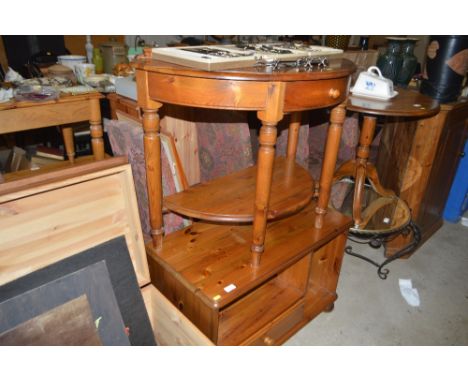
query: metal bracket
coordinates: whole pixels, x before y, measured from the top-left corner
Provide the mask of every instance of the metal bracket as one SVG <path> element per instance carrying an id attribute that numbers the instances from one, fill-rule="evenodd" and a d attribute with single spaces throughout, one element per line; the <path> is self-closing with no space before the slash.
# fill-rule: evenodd
<path id="1" fill-rule="evenodd" d="M 363 237 L 355 233 L 349 233 L 348 238 L 352 241 L 362 244 L 369 244 L 371 247 L 376 249 L 381 247 L 386 242 L 390 241 L 398 235 L 402 234 L 406 236 L 412 233 L 413 240 L 407 245 L 381 263 L 380 264 L 369 258 L 353 251 L 352 246 L 347 246 L 345 249 L 345 253 L 352 256 L 357 257 L 377 267 L 378 276 L 383 280 L 387 279 L 389 273 L 389 269 L 384 267 L 393 261 L 404 256 L 417 248 L 421 240 L 421 233 L 419 228 L 412 219 L 407 225 L 397 232 L 390 234 L 392 235 L 378 234 L 368 237 Z M 360 242 L 358 238 L 363 238 Z"/>

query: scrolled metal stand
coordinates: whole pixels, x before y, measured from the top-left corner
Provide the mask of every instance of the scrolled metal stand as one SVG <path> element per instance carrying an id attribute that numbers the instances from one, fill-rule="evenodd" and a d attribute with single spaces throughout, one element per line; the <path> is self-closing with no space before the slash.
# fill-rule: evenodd
<path id="1" fill-rule="evenodd" d="M 389 269 L 384 267 L 393 261 L 404 256 L 412 251 L 417 247 L 421 240 L 421 233 L 419 228 L 412 219 L 408 224 L 399 231 L 388 234 L 377 234 L 370 236 L 364 237 L 358 233 L 350 232 L 348 238 L 352 241 L 361 244 L 367 244 L 376 249 L 381 247 L 383 243 L 390 241 L 400 234 L 406 235 L 413 234 L 413 240 L 408 245 L 401 249 L 383 262 L 379 264 L 371 259 L 355 252 L 354 253 L 351 246 L 347 246 L 345 249 L 345 253 L 352 256 L 362 259 L 377 267 L 378 276 L 383 280 L 387 279 L 389 273 Z M 362 239 L 361 241 L 357 239 Z"/>

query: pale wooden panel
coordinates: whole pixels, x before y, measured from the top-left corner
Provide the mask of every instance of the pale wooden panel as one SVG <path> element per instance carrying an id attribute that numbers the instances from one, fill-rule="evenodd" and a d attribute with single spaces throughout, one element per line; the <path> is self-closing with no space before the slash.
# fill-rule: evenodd
<path id="1" fill-rule="evenodd" d="M 199 161 L 197 132 L 195 123 L 177 118 L 166 116 L 161 120 L 161 132 L 160 136 L 162 145 L 167 144 L 172 155 L 168 155 L 171 165 L 175 165 L 177 181 L 180 182 L 176 185 L 177 191 L 188 188 L 188 181 L 184 170 L 188 168 L 191 181 L 190 186 L 200 182 L 200 170 Z M 141 117 L 134 116 L 124 111 L 116 110 L 115 112 L 116 116 L 119 121 L 124 121 L 137 127 L 143 129 L 141 119 Z M 182 159 L 179 153 L 183 154 Z M 137 107 L 135 102 L 135 109 Z"/>
<path id="2" fill-rule="evenodd" d="M 126 225 L 126 242 L 130 253 L 140 254 L 137 256 L 133 256 L 132 259 L 133 266 L 140 279 L 149 282 L 150 278 L 148 265 L 146 255 L 144 240 L 142 233 L 141 223 L 138 211 L 137 202 L 133 179 L 132 172 L 130 170 L 120 173 L 121 182 L 123 194 L 123 200 L 125 204 L 125 214 L 127 222 L 131 224 Z M 138 284 L 141 286 L 144 284 Z"/>
<path id="3" fill-rule="evenodd" d="M 2 203 L 63 187 L 73 184 L 93 179 L 97 176 L 93 173 L 99 171 L 99 176 L 104 176 L 121 172 L 122 171 L 127 171 L 126 167 L 127 161 L 126 157 L 118 157 L 108 158 L 104 161 L 95 161 L 92 156 L 85 156 L 77 159 L 75 164 L 71 164 L 66 161 L 60 162 L 57 166 L 53 166 L 33 171 L 29 170 L 24 170 L 9 174 L 5 178 L 8 182 L 0 184 L 0 203 Z"/>
<path id="4" fill-rule="evenodd" d="M 142 289 L 142 293 L 156 340 L 159 345 L 165 345 L 169 346 L 180 345 L 186 346 L 193 345 L 198 345 L 202 346 L 215 345 L 196 327 L 176 308 L 152 285 L 148 285 Z"/>
<path id="5" fill-rule="evenodd" d="M 181 164 L 189 185 L 193 185 L 200 182 L 200 169 L 197 130 L 194 115 L 195 110 L 192 108 L 186 108 L 175 105 L 165 104 L 161 116 L 161 132 L 173 138 L 175 145 Z M 113 117 L 133 124 L 137 123 L 142 128 L 140 110 L 136 101 L 130 99 L 119 95 L 112 94 L 107 97 L 111 100 L 111 113 Z"/>
<path id="6" fill-rule="evenodd" d="M 185 175 L 190 186 L 200 182 L 200 166 L 198 146 L 198 138 L 196 124 L 192 116 L 193 110 L 171 105 L 165 105 L 165 114 L 161 121 L 161 132 L 173 137 L 177 152 L 179 156 Z"/>
<path id="7" fill-rule="evenodd" d="M 140 286 L 149 283 L 149 275 L 139 219 L 136 214 L 137 210 L 133 187 L 124 183 L 131 181 L 131 172 L 129 164 L 116 169 L 106 170 L 26 190 L 16 193 L 16 197 L 0 205 L 0 285 L 38 269 L 121 235 L 125 235 L 127 243 Z"/>

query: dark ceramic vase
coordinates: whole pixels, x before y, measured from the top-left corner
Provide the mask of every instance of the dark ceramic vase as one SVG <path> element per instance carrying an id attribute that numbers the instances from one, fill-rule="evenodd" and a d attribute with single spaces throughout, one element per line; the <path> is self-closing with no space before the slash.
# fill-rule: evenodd
<path id="1" fill-rule="evenodd" d="M 420 92 L 433 98 L 442 103 L 446 103 L 456 101 L 461 92 L 468 65 L 468 58 L 466 52 L 468 49 L 468 36 L 464 35 L 438 35 L 436 36 L 431 36 L 427 47 L 425 68 L 423 71 L 423 78 L 420 88 Z"/>
<path id="2" fill-rule="evenodd" d="M 401 67 L 397 76 L 396 81 L 396 85 L 404 87 L 406 88 L 415 72 L 417 65 L 417 59 L 414 54 L 414 50 L 417 40 L 418 39 L 408 39 L 403 42 L 402 62 Z"/>
<path id="3" fill-rule="evenodd" d="M 407 39 L 395 38 L 387 38 L 388 42 L 388 46 L 386 51 L 378 58 L 377 63 L 378 68 L 381 70 L 382 74 L 385 78 L 391 79 L 394 82 L 394 84 L 400 70 L 402 64 L 403 58 L 401 54 L 401 50 L 402 42 Z"/>

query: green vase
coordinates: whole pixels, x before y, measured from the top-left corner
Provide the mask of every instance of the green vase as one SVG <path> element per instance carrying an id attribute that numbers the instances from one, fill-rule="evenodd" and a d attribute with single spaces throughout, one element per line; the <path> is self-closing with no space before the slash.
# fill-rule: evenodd
<path id="1" fill-rule="evenodd" d="M 414 54 L 414 50 L 417 40 L 418 39 L 407 39 L 403 44 L 403 49 L 402 56 L 403 58 L 401 67 L 396 79 L 396 84 L 399 86 L 405 87 L 410 83 L 411 79 L 415 72 L 417 65 L 417 59 Z"/>
<path id="2" fill-rule="evenodd" d="M 403 59 L 401 53 L 402 42 L 407 40 L 400 38 L 392 38 L 387 38 L 388 42 L 388 46 L 386 51 L 378 58 L 377 63 L 378 68 L 381 70 L 382 74 L 385 78 L 391 79 L 394 83 L 397 77 L 401 67 Z"/>
<path id="3" fill-rule="evenodd" d="M 101 54 L 101 52 L 99 48 L 94 48 L 93 53 L 93 63 L 95 66 L 95 72 L 96 74 L 100 74 L 104 72 L 103 58 Z"/>

